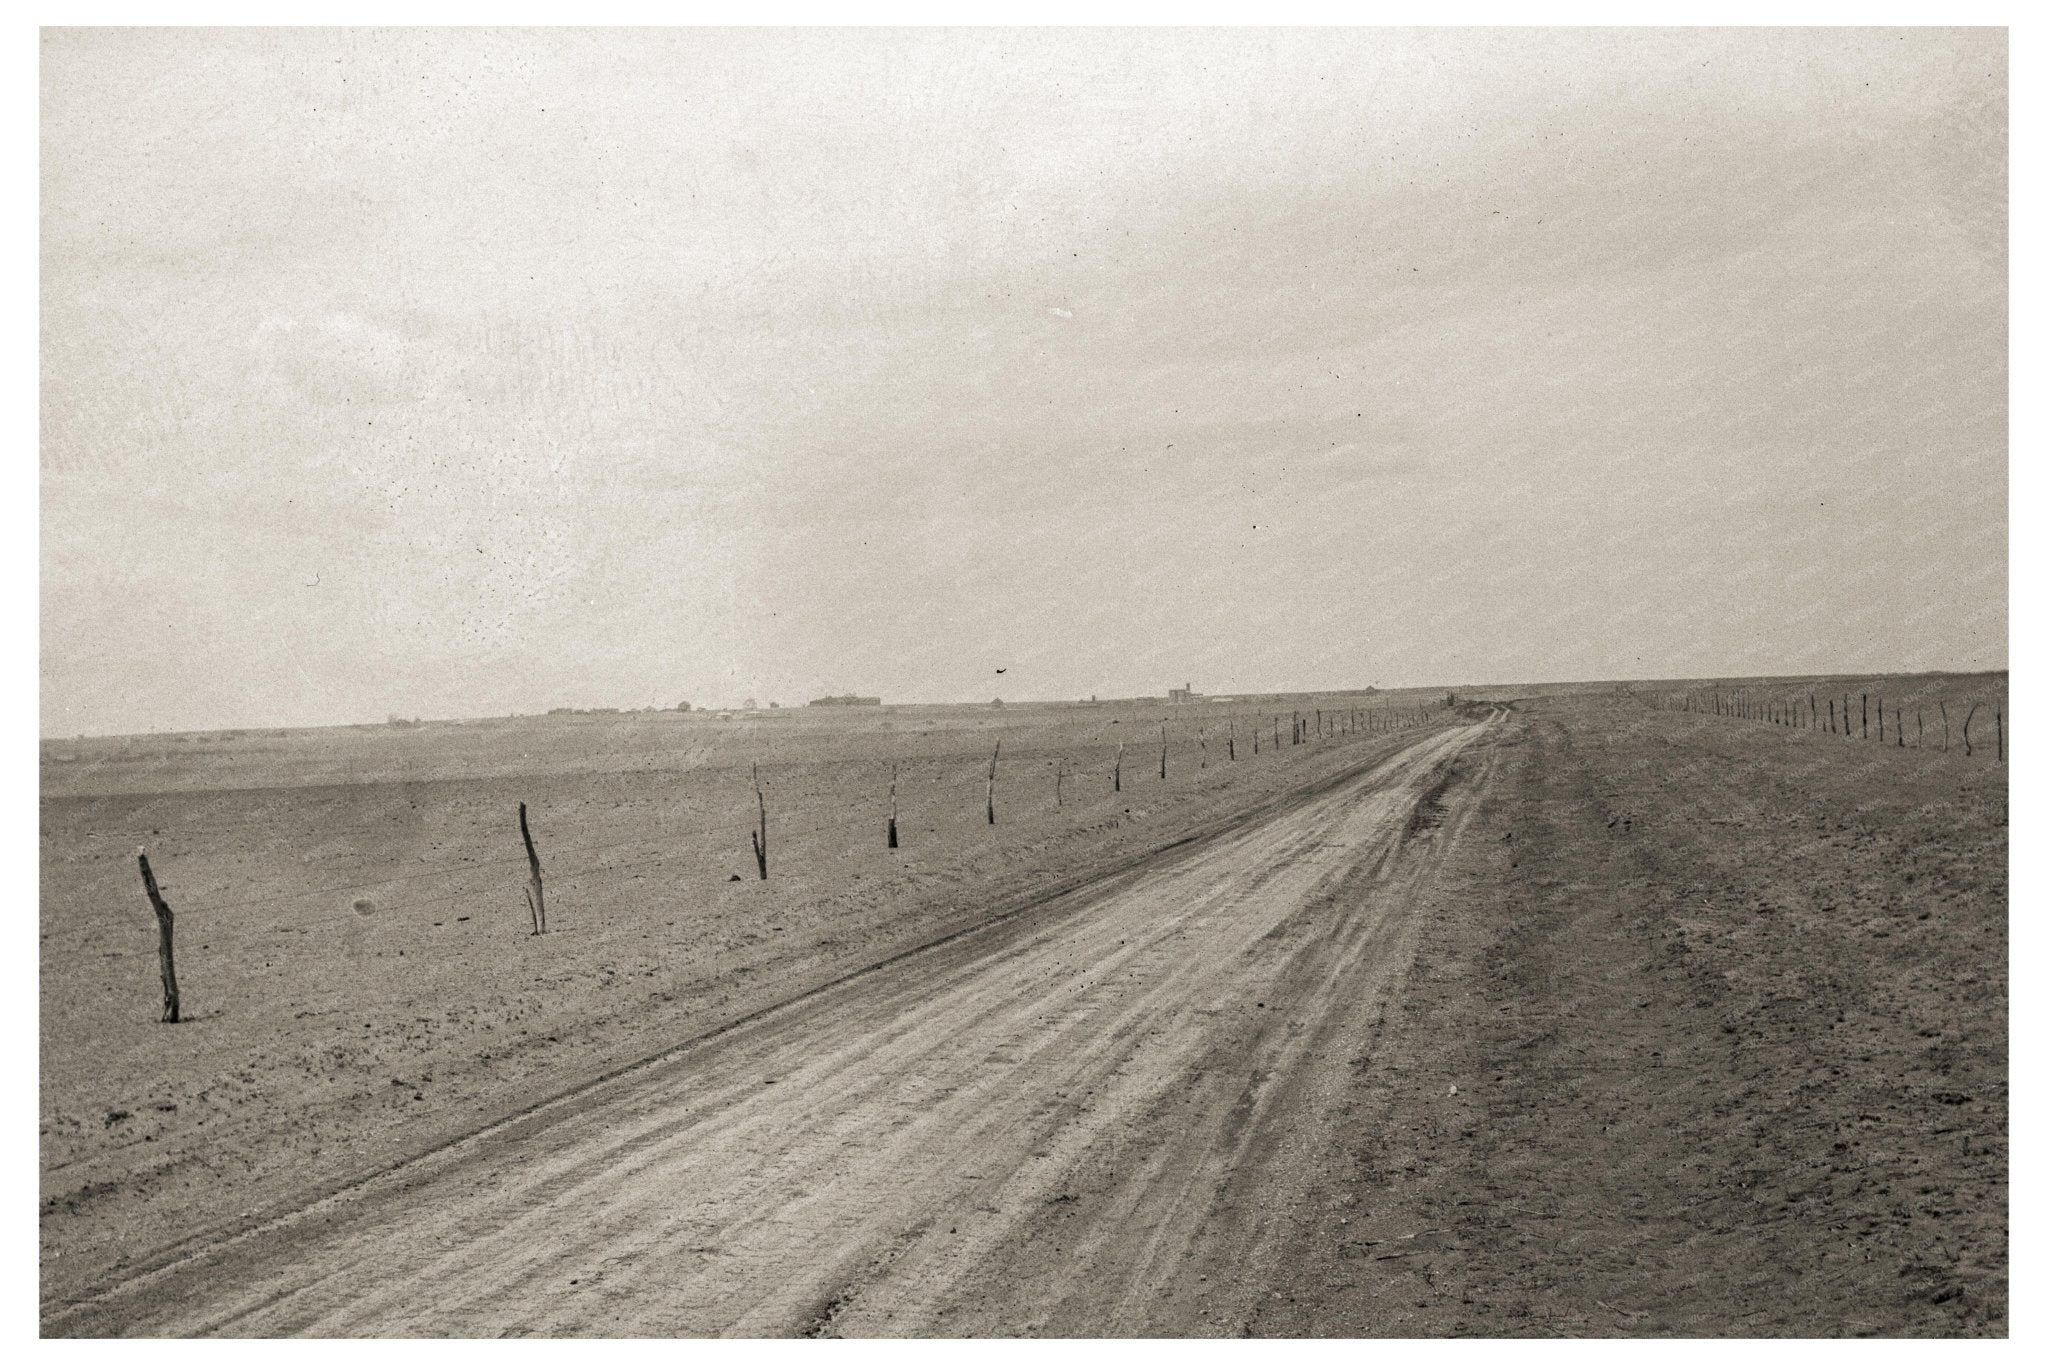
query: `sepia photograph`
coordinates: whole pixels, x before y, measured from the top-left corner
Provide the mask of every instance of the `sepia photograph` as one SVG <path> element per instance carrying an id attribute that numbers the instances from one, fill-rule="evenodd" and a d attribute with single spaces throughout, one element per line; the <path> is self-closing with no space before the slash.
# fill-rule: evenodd
<path id="1" fill-rule="evenodd" d="M 35 584 L 36 848 L 37 1331 L 41 1338 L 1798 1339 L 2009 1337 L 2008 29 L 1992 26 L 1720 27 L 1127 25 L 1113 10 L 1047 25 L 507 26 L 43 26 L 33 34 L 37 467 L 17 534 Z"/>

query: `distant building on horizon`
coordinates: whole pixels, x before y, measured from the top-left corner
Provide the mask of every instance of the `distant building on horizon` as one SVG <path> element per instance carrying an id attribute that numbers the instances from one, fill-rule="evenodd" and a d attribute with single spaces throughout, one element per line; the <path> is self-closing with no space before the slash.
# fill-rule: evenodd
<path id="1" fill-rule="evenodd" d="M 836 696 L 828 696 L 810 701 L 808 705 L 814 707 L 837 706 L 881 706 L 880 697 L 865 697 L 849 694 Z"/>
<path id="2" fill-rule="evenodd" d="M 1167 700 L 1171 703 L 1188 703 L 1203 699 L 1200 695 L 1193 691 L 1191 683 L 1185 683 L 1181 689 L 1168 689 Z"/>

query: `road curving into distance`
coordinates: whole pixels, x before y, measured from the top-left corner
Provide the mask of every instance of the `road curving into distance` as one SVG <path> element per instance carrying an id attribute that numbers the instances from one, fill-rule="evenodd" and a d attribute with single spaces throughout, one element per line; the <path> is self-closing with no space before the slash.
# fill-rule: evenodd
<path id="1" fill-rule="evenodd" d="M 1219 1190 L 1288 1146 L 1289 1095 L 1402 979 L 1423 909 L 1416 889 L 1436 842 L 1458 823 L 1442 802 L 1452 763 L 1500 732 L 1500 712 L 1484 723 L 1436 732 L 1309 800 L 811 994 L 224 1243 L 205 1248 L 76 1304 L 45 1306 L 44 1335 L 431 1336 L 1170 1335 L 1201 1330 L 1189 1298 L 1164 1289 L 1189 1263 L 1196 1238 L 1228 1226 L 1243 1273 L 1262 1274 L 1257 1219 L 1217 1213 Z"/>

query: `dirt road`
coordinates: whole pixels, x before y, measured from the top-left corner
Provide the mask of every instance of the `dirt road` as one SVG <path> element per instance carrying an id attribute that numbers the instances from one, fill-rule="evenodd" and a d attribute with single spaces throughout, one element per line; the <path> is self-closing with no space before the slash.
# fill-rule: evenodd
<path id="1" fill-rule="evenodd" d="M 1460 819 L 1440 798 L 1452 763 L 1498 730 L 1498 721 L 1435 734 L 1309 802 L 805 997 L 243 1236 L 46 1315 L 45 1334 L 427 1335 L 1145 1334 L 1199 1330 L 1190 1301 L 1165 1294 L 1233 1170 L 1285 1158 L 1287 1107 L 1340 1037 L 1368 1024 L 1409 963 L 1423 913 L 1416 882 Z M 1259 1220 L 1231 1215 L 1236 1260 L 1249 1273 L 1259 1264 Z M 1451 801 L 1467 806 L 1484 782 L 1464 782 Z"/>

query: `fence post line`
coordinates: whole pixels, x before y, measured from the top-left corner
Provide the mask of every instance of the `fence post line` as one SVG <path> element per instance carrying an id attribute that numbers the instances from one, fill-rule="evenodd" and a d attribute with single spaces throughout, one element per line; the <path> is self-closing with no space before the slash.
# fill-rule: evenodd
<path id="1" fill-rule="evenodd" d="M 157 921 L 158 931 L 158 951 L 163 1001 L 160 1023 L 180 1023 L 180 994 L 175 973 L 173 945 L 173 913 L 161 896 L 144 849 L 137 847 L 138 864 L 145 891 Z"/>

